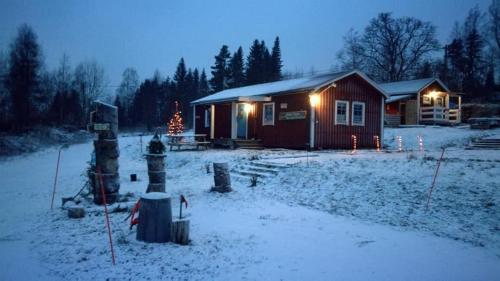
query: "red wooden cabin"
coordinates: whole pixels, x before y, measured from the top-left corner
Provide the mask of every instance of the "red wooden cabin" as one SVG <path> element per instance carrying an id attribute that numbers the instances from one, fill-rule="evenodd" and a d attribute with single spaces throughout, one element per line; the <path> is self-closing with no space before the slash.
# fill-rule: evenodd
<path id="1" fill-rule="evenodd" d="M 383 141 L 383 131 L 385 92 L 374 82 L 359 71 L 352 71 L 317 75 L 308 77 L 261 84 L 225 90 L 194 101 L 194 126 L 196 134 L 207 134 L 213 142 L 247 140 L 260 140 L 263 146 L 280 148 L 347 149 L 352 148 L 353 134 L 356 138 L 358 148 L 376 148 L 376 138 Z"/>

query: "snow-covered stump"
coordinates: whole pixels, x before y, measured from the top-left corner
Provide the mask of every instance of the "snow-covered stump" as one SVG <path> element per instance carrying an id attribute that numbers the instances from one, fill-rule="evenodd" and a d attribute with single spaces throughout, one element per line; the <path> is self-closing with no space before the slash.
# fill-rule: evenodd
<path id="1" fill-rule="evenodd" d="M 189 228 L 190 224 L 189 220 L 183 219 L 182 220 L 178 220 L 173 222 L 172 227 L 171 237 L 171 241 L 177 244 L 183 245 L 187 245 L 189 242 Z"/>
<path id="2" fill-rule="evenodd" d="M 214 186 L 212 189 L 213 191 L 222 192 L 228 192 L 232 191 L 230 177 L 229 168 L 228 163 L 213 163 L 214 177 Z"/>
<path id="3" fill-rule="evenodd" d="M 89 125 L 89 130 L 97 134 L 97 140 L 94 140 L 95 163 L 89 172 L 90 181 L 94 198 L 94 203 L 99 204 L 103 204 L 101 188 L 104 188 L 104 192 L 106 197 L 106 203 L 111 204 L 118 200 L 120 184 L 118 171 L 119 167 L 118 159 L 119 157 L 119 149 L 117 137 L 118 135 L 118 111 L 117 107 L 98 101 L 94 102 L 96 110 L 91 113 L 91 122 Z"/>
<path id="4" fill-rule="evenodd" d="M 148 168 L 148 172 L 149 182 L 146 192 L 165 192 L 165 181 L 166 177 L 165 166 L 165 154 L 147 154 L 146 156 Z"/>
<path id="5" fill-rule="evenodd" d="M 162 243 L 171 241 L 172 223 L 171 198 L 166 193 L 158 192 L 151 192 L 143 195 L 140 200 L 139 217 L 139 223 L 138 223 L 136 239 L 142 241 L 149 243 Z"/>

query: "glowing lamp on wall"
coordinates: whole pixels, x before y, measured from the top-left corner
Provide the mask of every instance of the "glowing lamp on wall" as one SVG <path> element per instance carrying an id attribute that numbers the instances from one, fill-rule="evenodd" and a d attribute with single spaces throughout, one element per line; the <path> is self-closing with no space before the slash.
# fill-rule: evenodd
<path id="1" fill-rule="evenodd" d="M 312 107 L 316 107 L 318 104 L 319 106 L 320 98 L 318 94 L 311 94 L 309 97 L 310 104 Z"/>
<path id="2" fill-rule="evenodd" d="M 252 112 L 253 110 L 253 106 L 250 104 L 244 104 L 244 111 L 248 114 Z"/>

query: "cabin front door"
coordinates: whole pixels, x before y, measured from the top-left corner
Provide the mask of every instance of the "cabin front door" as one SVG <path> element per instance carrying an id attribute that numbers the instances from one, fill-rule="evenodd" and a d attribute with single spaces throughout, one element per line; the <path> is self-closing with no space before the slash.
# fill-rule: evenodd
<path id="1" fill-rule="evenodd" d="M 247 139 L 247 135 L 248 117 L 248 113 L 245 109 L 245 104 L 241 103 L 240 102 L 237 106 L 236 127 L 237 125 L 237 138 L 240 139 Z"/>

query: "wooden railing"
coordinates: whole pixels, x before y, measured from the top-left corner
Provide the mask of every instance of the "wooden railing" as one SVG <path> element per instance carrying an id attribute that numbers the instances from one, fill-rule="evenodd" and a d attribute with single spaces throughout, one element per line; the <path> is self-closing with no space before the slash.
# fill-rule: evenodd
<path id="1" fill-rule="evenodd" d="M 437 106 L 430 106 L 428 107 L 421 107 L 420 112 L 420 121 L 424 122 L 428 122 L 443 123 L 443 122 L 450 123 L 460 123 L 461 118 L 460 117 L 460 109 L 451 109 L 443 107 Z"/>

